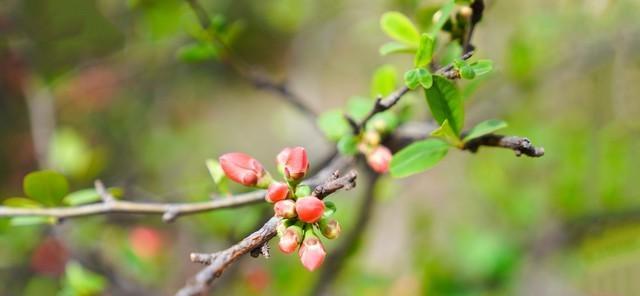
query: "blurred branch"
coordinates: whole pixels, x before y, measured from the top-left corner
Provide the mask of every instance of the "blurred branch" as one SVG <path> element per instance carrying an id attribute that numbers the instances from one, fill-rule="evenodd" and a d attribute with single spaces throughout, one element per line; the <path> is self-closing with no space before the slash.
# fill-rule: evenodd
<path id="1" fill-rule="evenodd" d="M 284 82 L 277 82 L 263 73 L 245 63 L 229 46 L 225 41 L 221 39 L 219 35 L 210 32 L 211 22 L 208 14 L 202 5 L 196 0 L 186 0 L 189 5 L 196 15 L 202 28 L 213 38 L 214 42 L 221 46 L 229 57 L 223 61 L 233 68 L 243 77 L 252 83 L 256 88 L 270 91 L 279 95 L 284 100 L 290 104 L 312 121 L 315 127 L 315 119 L 317 115 L 313 109 L 307 105 L 302 97 L 290 90 Z"/>
<path id="2" fill-rule="evenodd" d="M 367 182 L 367 186 L 363 196 L 358 215 L 351 231 L 344 237 L 343 237 L 339 246 L 331 252 L 331 254 L 324 263 L 319 276 L 309 295 L 317 296 L 326 294 L 327 289 L 331 287 L 332 282 L 336 279 L 345 263 L 352 251 L 358 244 L 362 237 L 370 219 L 372 210 L 375 203 L 375 186 L 380 175 L 375 173 L 371 170 L 367 170 L 365 175 Z"/>
<path id="3" fill-rule="evenodd" d="M 244 255 L 251 252 L 256 249 L 264 250 L 263 246 L 272 238 L 276 235 L 276 228 L 281 219 L 277 217 L 272 217 L 258 230 L 236 244 L 223 251 L 210 254 L 192 253 L 190 257 L 192 261 L 207 264 L 209 265 L 196 274 L 192 280 L 175 294 L 179 296 L 200 295 L 207 291 L 213 280 L 221 275 L 228 266 Z M 344 176 L 340 176 L 338 171 L 334 172 L 326 182 L 315 187 L 312 195 L 322 199 L 335 192 L 341 189 L 347 190 L 354 187 L 357 174 L 355 170 L 352 170 Z"/>

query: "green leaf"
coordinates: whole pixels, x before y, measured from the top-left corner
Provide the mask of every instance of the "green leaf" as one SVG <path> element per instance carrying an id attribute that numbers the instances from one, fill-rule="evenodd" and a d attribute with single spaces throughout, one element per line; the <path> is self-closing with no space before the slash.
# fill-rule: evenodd
<path id="1" fill-rule="evenodd" d="M 430 133 L 434 137 L 439 138 L 443 140 L 456 147 L 462 147 L 463 143 L 453 130 L 449 124 L 448 120 L 445 120 L 441 126 L 435 130 Z"/>
<path id="2" fill-rule="evenodd" d="M 396 40 L 412 46 L 417 46 L 420 38 L 419 32 L 415 26 L 406 16 L 399 12 L 388 12 L 382 15 L 381 21 L 381 25 L 382 29 L 387 35 Z"/>
<path id="3" fill-rule="evenodd" d="M 52 167 L 68 176 L 72 176 L 81 177 L 85 175 L 91 164 L 92 160 L 92 151 L 84 138 L 76 131 L 70 128 L 61 128 L 56 130 L 50 142 L 48 154 Z"/>
<path id="4" fill-rule="evenodd" d="M 428 65 L 431 61 L 433 53 L 434 45 L 434 39 L 431 35 L 427 34 L 422 34 L 420 41 L 419 46 L 414 58 L 414 67 L 419 68 Z"/>
<path id="5" fill-rule="evenodd" d="M 479 60 L 474 62 L 470 65 L 476 75 L 480 76 L 488 73 L 492 71 L 493 67 L 493 61 L 485 59 L 483 60 Z"/>
<path id="6" fill-rule="evenodd" d="M 460 45 L 458 41 L 452 41 L 447 44 L 445 48 L 444 48 L 439 61 L 442 65 L 448 65 L 454 62 L 455 59 L 459 58 L 462 54 L 463 50 L 461 45 Z"/>
<path id="7" fill-rule="evenodd" d="M 466 64 L 465 64 L 459 69 L 461 77 L 468 80 L 473 80 L 471 79 L 475 78 L 476 74 L 474 70 L 470 65 Z"/>
<path id="8" fill-rule="evenodd" d="M 84 190 L 79 190 L 71 193 L 64 197 L 63 201 L 65 204 L 73 206 L 83 204 L 92 203 L 100 200 L 101 198 L 95 189 L 82 189 Z"/>
<path id="9" fill-rule="evenodd" d="M 397 178 L 409 176 L 426 170 L 432 167 L 440 161 L 447 153 L 449 146 L 448 144 L 440 140 L 434 139 L 428 139 L 422 141 L 416 142 L 406 147 L 394 155 L 391 162 L 390 171 L 392 176 Z"/>
<path id="10" fill-rule="evenodd" d="M 310 186 L 305 185 L 298 185 L 295 191 L 295 196 L 299 198 L 302 197 L 310 196 L 312 191 Z"/>
<path id="11" fill-rule="evenodd" d="M 358 137 L 357 137 L 353 135 L 347 134 L 340 139 L 337 144 L 337 148 L 340 153 L 346 155 L 355 155 L 358 151 L 358 144 L 359 140 Z"/>
<path id="12" fill-rule="evenodd" d="M 217 48 L 213 45 L 209 43 L 204 42 L 200 43 L 187 44 L 183 46 L 178 50 L 177 55 L 179 59 L 185 62 L 200 62 L 217 58 L 219 53 Z"/>
<path id="13" fill-rule="evenodd" d="M 101 200 L 101 196 L 98 193 L 94 188 L 87 188 L 89 189 L 84 189 L 73 192 L 67 195 L 63 199 L 63 203 L 72 206 L 91 203 L 96 202 Z M 120 197 L 122 194 L 122 189 L 113 187 L 106 190 L 114 197 Z"/>
<path id="14" fill-rule="evenodd" d="M 436 20 L 429 32 L 431 35 L 436 36 L 437 34 L 442 28 L 448 19 L 455 6 L 454 0 L 448 0 L 442 7 L 437 14 L 441 15 L 440 16 L 437 21 Z"/>
<path id="15" fill-rule="evenodd" d="M 376 70 L 372 78 L 371 87 L 371 96 L 374 97 L 382 96 L 386 96 L 393 92 L 397 88 L 398 74 L 395 68 L 391 65 L 383 65 Z"/>
<path id="16" fill-rule="evenodd" d="M 59 205 L 63 198 L 68 192 L 68 182 L 64 176 L 54 171 L 48 170 L 38 171 L 30 173 L 24 178 L 23 185 L 23 190 L 27 196 L 47 206 L 52 206 Z"/>
<path id="17" fill-rule="evenodd" d="M 340 110 L 333 110 L 322 113 L 319 117 L 317 121 L 318 126 L 323 132 L 327 138 L 333 141 L 337 141 L 344 135 L 350 132 L 350 127 L 344 116 L 344 113 Z"/>
<path id="18" fill-rule="evenodd" d="M 374 103 L 372 99 L 364 97 L 359 96 L 355 96 L 350 98 L 347 102 L 347 113 L 354 119 L 359 121 L 364 119 L 369 113 L 373 107 Z M 349 128 L 350 130 L 350 125 Z"/>
<path id="19" fill-rule="evenodd" d="M 393 41 L 384 44 L 380 47 L 379 51 L 380 55 L 384 56 L 389 54 L 396 53 L 411 53 L 415 52 L 415 47 L 410 46 L 405 44 Z"/>
<path id="20" fill-rule="evenodd" d="M 410 89 L 414 89 L 420 84 L 418 72 L 418 69 L 413 69 L 406 72 L 405 71 L 404 77 L 405 85 Z"/>
<path id="21" fill-rule="evenodd" d="M 464 137 L 463 140 L 464 142 L 468 142 L 468 141 L 494 132 L 500 129 L 507 127 L 508 125 L 507 123 L 501 120 L 495 119 L 491 119 L 482 122 L 473 127 Z"/>
<path id="22" fill-rule="evenodd" d="M 226 176 L 219 163 L 219 162 L 213 159 L 207 159 L 205 163 L 208 170 L 215 184 L 218 184 L 223 181 L 223 180 Z"/>
<path id="23" fill-rule="evenodd" d="M 106 288 L 106 280 L 100 275 L 83 268 L 79 263 L 71 261 L 73 262 L 68 263 L 65 270 L 65 286 L 73 291 L 77 295 L 99 295 Z"/>
<path id="24" fill-rule="evenodd" d="M 441 126 L 447 119 L 456 135 L 459 135 L 464 123 L 464 112 L 461 95 L 455 85 L 447 79 L 441 76 L 436 76 L 435 75 L 432 88 L 425 89 L 426 100 L 435 119 Z"/>
<path id="25" fill-rule="evenodd" d="M 40 203 L 31 199 L 26 198 L 22 197 L 11 197 L 4 200 L 3 200 L 2 204 L 5 206 L 9 207 L 26 208 L 40 208 L 44 206 Z"/>
<path id="26" fill-rule="evenodd" d="M 324 218 L 328 218 L 333 215 L 336 211 L 337 209 L 334 203 L 329 201 L 326 201 L 324 202 L 325 206 L 325 210 L 322 217 Z"/>
<path id="27" fill-rule="evenodd" d="M 431 87 L 433 83 L 433 77 L 431 73 L 427 70 L 423 68 L 419 68 L 421 69 L 418 69 L 418 79 L 420 84 L 423 88 L 427 89 Z"/>
<path id="28" fill-rule="evenodd" d="M 13 226 L 28 226 L 42 224 L 55 224 L 56 219 L 52 217 L 36 216 L 22 216 L 20 217 L 15 217 L 11 218 L 10 223 Z"/>

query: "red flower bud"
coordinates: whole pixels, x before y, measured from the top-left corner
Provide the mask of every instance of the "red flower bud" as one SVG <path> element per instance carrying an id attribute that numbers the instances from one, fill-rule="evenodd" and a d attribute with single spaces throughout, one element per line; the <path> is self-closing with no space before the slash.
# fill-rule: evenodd
<path id="1" fill-rule="evenodd" d="M 285 230 L 284 234 L 281 238 L 278 245 L 281 251 L 287 254 L 294 252 L 302 240 L 303 236 L 303 230 L 298 226 L 292 225 Z"/>
<path id="2" fill-rule="evenodd" d="M 329 239 L 334 239 L 338 237 L 341 231 L 341 228 L 339 222 L 334 219 L 332 219 L 328 221 L 324 219 L 322 219 L 319 224 L 320 228 L 321 231 L 324 236 Z"/>
<path id="3" fill-rule="evenodd" d="M 287 199 L 276 202 L 274 205 L 274 211 L 276 216 L 287 219 L 292 218 L 296 216 L 296 205 L 294 201 L 290 199 Z"/>
<path id="4" fill-rule="evenodd" d="M 285 176 L 289 180 L 297 180 L 301 179 L 305 176 L 307 172 L 309 167 L 309 163 L 305 149 L 302 147 L 295 147 L 293 148 L 285 148 L 278 154 L 277 159 L 278 164 Z"/>
<path id="5" fill-rule="evenodd" d="M 387 147 L 383 146 L 379 146 L 368 155 L 367 156 L 367 161 L 369 165 L 375 172 L 380 173 L 385 173 L 388 171 L 391 159 L 392 159 L 392 155 L 390 151 Z"/>
<path id="6" fill-rule="evenodd" d="M 289 194 L 289 188 L 287 184 L 279 182 L 272 182 L 268 188 L 267 192 L 265 196 L 266 201 L 271 202 L 269 203 L 274 203 L 278 201 L 283 200 L 287 198 Z"/>
<path id="7" fill-rule="evenodd" d="M 260 180 L 266 175 L 262 165 L 256 160 L 247 154 L 235 152 L 237 153 L 228 153 L 219 157 L 219 161 L 223 171 L 227 177 L 236 182 L 248 186 L 256 186 Z"/>
<path id="8" fill-rule="evenodd" d="M 326 256 L 326 252 L 322 244 L 318 238 L 314 235 L 307 233 L 301 246 L 298 253 L 301 261 L 304 267 L 311 271 L 317 269 L 323 262 Z"/>
<path id="9" fill-rule="evenodd" d="M 296 211 L 300 220 L 307 223 L 314 223 L 319 220 L 322 216 L 324 212 L 325 208 L 323 201 L 313 196 L 309 196 L 298 199 L 295 204 Z"/>
<path id="10" fill-rule="evenodd" d="M 129 238 L 132 250 L 134 254 L 143 259 L 149 260 L 154 258 L 159 255 L 162 249 L 163 243 L 163 239 L 161 235 L 157 230 L 148 227 L 136 226 L 129 234 Z"/>

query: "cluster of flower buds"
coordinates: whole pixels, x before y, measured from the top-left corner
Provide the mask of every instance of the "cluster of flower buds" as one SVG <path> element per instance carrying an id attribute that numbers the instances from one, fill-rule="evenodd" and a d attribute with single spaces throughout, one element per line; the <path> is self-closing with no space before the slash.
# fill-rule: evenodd
<path id="1" fill-rule="evenodd" d="M 283 181 L 274 180 L 258 161 L 243 153 L 230 153 L 222 155 L 219 159 L 220 165 L 223 171 L 228 178 L 243 185 L 268 189 L 265 197 L 266 201 L 274 204 L 275 216 L 283 218 L 277 229 L 280 240 L 278 246 L 281 251 L 288 254 L 295 252 L 298 248 L 298 254 L 304 267 L 311 271 L 315 270 L 323 263 L 326 253 L 323 245 L 316 233 L 320 233 L 327 238 L 332 239 L 337 238 L 341 231 L 339 223 L 330 217 L 335 211 L 335 206 L 330 202 L 325 202 L 312 194 L 310 187 L 301 183 L 309 169 L 309 163 L 305 149 L 301 146 L 283 149 L 276 157 L 278 170 L 283 177 Z"/>

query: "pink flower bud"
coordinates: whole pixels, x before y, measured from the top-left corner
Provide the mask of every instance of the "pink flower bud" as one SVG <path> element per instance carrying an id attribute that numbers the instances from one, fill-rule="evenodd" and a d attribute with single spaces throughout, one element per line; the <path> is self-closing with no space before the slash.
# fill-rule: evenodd
<path id="1" fill-rule="evenodd" d="M 309 196 L 298 199 L 295 204 L 296 211 L 300 220 L 307 223 L 314 223 L 318 221 L 322 216 L 324 212 L 325 208 L 323 201 L 313 196 Z"/>
<path id="2" fill-rule="evenodd" d="M 339 222 L 334 219 L 332 219 L 328 221 L 324 219 L 322 219 L 319 224 L 320 228 L 321 231 L 324 236 L 329 239 L 334 239 L 338 237 L 341 231 L 341 228 Z"/>
<path id="3" fill-rule="evenodd" d="M 278 154 L 277 159 L 278 164 L 281 168 L 285 176 L 289 180 L 297 180 L 301 179 L 305 176 L 307 172 L 309 167 L 309 163 L 305 149 L 302 147 L 296 147 L 292 148 L 285 148 Z"/>
<path id="4" fill-rule="evenodd" d="M 302 264 L 306 268 L 310 271 L 314 270 L 321 266 L 326 256 L 326 252 L 321 242 L 316 236 L 311 234 L 306 234 L 298 253 Z"/>
<path id="5" fill-rule="evenodd" d="M 236 182 L 248 186 L 256 186 L 260 180 L 266 175 L 262 165 L 256 160 L 247 154 L 235 152 L 236 153 L 228 153 L 219 157 L 219 161 L 223 171 L 227 177 Z"/>
<path id="6" fill-rule="evenodd" d="M 289 189 L 288 185 L 280 182 L 274 182 L 270 184 L 270 185 L 265 196 L 266 201 L 273 203 L 283 200 L 287 198 L 289 194 Z"/>
<path id="7" fill-rule="evenodd" d="M 276 216 L 287 219 L 292 218 L 296 216 L 296 205 L 294 201 L 290 199 L 287 199 L 276 202 L 274 205 L 274 211 Z"/>
<path id="8" fill-rule="evenodd" d="M 390 151 L 387 147 L 383 146 L 379 146 L 368 155 L 367 156 L 367 161 L 369 165 L 375 172 L 380 173 L 385 173 L 388 171 L 391 159 L 392 159 L 392 155 Z"/>
<path id="9" fill-rule="evenodd" d="M 278 245 L 280 250 L 284 253 L 288 254 L 294 252 L 302 240 L 303 234 L 301 227 L 293 225 L 285 230 L 284 234 L 281 238 Z"/>

